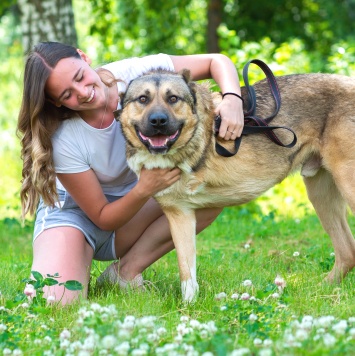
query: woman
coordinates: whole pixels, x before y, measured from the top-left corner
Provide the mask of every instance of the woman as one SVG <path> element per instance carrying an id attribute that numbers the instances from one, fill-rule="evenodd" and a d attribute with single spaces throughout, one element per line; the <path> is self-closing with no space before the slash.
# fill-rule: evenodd
<path id="1" fill-rule="evenodd" d="M 97 281 L 117 284 L 121 287 L 141 287 L 143 283 L 141 272 L 174 247 L 166 218 L 152 196 L 176 182 L 180 177 L 179 169 L 165 169 L 143 170 L 138 181 L 133 172 L 128 168 L 125 157 L 125 145 L 119 124 L 114 120 L 113 111 L 120 107 L 120 97 L 129 82 L 147 70 L 161 68 L 177 71 L 188 67 L 194 80 L 213 78 L 224 92 L 240 94 L 238 75 L 232 62 L 225 55 L 211 54 L 184 56 L 171 56 L 163 54 L 128 59 L 112 63 L 95 70 L 90 67 L 91 59 L 81 50 L 60 43 L 46 42 L 38 44 L 28 56 L 25 67 L 23 99 L 18 122 L 18 130 L 22 137 L 23 176 L 21 194 L 23 214 L 34 213 L 37 209 L 34 233 L 32 270 L 45 274 L 60 273 L 59 281 L 78 280 L 84 285 L 84 296 L 87 295 L 90 268 L 92 260 L 120 260 L 110 265 Z M 240 136 L 243 125 L 242 101 L 235 95 L 226 95 L 216 111 L 222 118 L 219 135 L 228 141 Z M 208 226 L 220 214 L 220 209 L 201 209 L 197 214 L 197 233 Z M 58 301 L 63 295 L 63 286 L 54 286 L 47 289 L 44 294 L 54 296 Z M 63 304 L 71 302 L 78 297 L 78 292 L 66 291 L 62 300 Z"/>

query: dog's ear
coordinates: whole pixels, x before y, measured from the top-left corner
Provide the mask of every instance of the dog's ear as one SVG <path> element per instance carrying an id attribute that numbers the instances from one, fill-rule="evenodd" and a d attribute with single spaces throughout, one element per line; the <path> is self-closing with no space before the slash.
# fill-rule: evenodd
<path id="1" fill-rule="evenodd" d="M 183 68 L 185 69 L 182 69 L 179 73 L 183 78 L 186 83 L 188 84 L 191 80 L 191 73 L 189 69 Z"/>
<path id="2" fill-rule="evenodd" d="M 122 110 L 123 109 L 120 109 L 113 111 L 114 117 L 116 121 L 119 121 L 121 116 Z"/>
<path id="3" fill-rule="evenodd" d="M 196 84 L 195 82 L 191 80 L 191 74 L 190 70 L 185 68 L 186 69 L 181 70 L 179 73 L 182 77 L 186 83 L 189 89 L 193 99 L 193 103 L 191 103 L 192 110 L 195 115 L 196 113 Z"/>

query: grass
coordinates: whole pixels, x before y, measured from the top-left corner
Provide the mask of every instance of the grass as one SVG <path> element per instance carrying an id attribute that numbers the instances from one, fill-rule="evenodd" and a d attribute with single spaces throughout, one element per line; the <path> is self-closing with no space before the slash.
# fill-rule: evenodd
<path id="1" fill-rule="evenodd" d="M 354 272 L 350 273 L 340 285 L 329 285 L 321 282 L 334 263 L 332 246 L 307 200 L 300 178 L 296 176 L 288 179 L 256 201 L 241 207 L 226 209 L 211 226 L 197 237 L 199 293 L 197 302 L 189 306 L 181 302 L 179 278 L 175 251 L 167 255 L 144 272 L 144 277 L 153 282 L 155 287 L 144 293 L 123 292 L 108 286 L 103 289 L 96 288 L 95 281 L 108 263 L 94 261 L 92 268 L 92 280 L 88 300 L 62 309 L 56 305 L 36 306 L 23 300 L 17 301 L 24 288 L 22 280 L 28 277 L 31 263 L 31 245 L 32 223 L 28 221 L 23 227 L 13 216 L 0 221 L 0 241 L 2 248 L 0 254 L 0 353 L 18 355 L 203 355 L 310 355 L 355 354 L 355 337 Z M 286 286 L 281 292 L 275 284 L 277 274 L 286 281 Z M 240 300 L 242 293 L 248 293 L 251 299 Z M 355 219 L 350 216 L 350 224 L 354 229 Z M 246 280 L 253 281 L 251 286 L 243 285 Z"/>

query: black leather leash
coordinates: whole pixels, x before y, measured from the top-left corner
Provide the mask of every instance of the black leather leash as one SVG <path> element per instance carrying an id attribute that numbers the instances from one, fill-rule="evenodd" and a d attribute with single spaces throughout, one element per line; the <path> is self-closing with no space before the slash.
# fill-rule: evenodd
<path id="1" fill-rule="evenodd" d="M 290 128 L 283 126 L 270 126 L 268 125 L 278 113 L 281 105 L 281 98 L 279 89 L 275 78 L 271 70 L 262 60 L 255 59 L 248 62 L 243 69 L 243 79 L 247 90 L 249 105 L 247 112 L 244 112 L 244 127 L 241 136 L 235 140 L 235 145 L 234 152 L 231 152 L 216 142 L 215 149 L 218 154 L 225 157 L 232 157 L 237 153 L 241 143 L 243 135 L 262 133 L 266 135 L 271 141 L 280 146 L 290 148 L 296 144 L 297 140 L 295 132 Z M 258 65 L 263 71 L 266 76 L 272 94 L 276 105 L 275 110 L 271 115 L 265 118 L 261 118 L 255 115 L 256 107 L 256 96 L 254 88 L 249 84 L 248 75 L 248 70 L 251 63 Z M 280 140 L 274 132 L 277 129 L 284 129 L 290 131 L 293 135 L 293 139 L 291 143 L 285 144 Z M 215 120 L 215 133 L 218 133 L 221 122 L 221 117 L 218 115 Z"/>

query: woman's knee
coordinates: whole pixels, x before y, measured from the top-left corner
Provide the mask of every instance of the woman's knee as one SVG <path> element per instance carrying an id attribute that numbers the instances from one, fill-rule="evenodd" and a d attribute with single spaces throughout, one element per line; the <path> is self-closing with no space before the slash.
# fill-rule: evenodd
<path id="1" fill-rule="evenodd" d="M 58 282 L 65 282 L 69 280 L 75 280 L 83 284 L 84 288 L 83 292 L 72 292 L 64 290 L 63 286 L 57 285 L 45 288 L 45 296 L 53 295 L 58 300 L 62 298 L 62 302 L 66 303 L 76 299 L 81 293 L 85 298 L 87 291 L 87 287 L 89 282 L 90 270 L 93 255 L 93 251 L 91 247 L 87 242 L 82 232 L 74 228 L 68 227 L 59 227 L 45 230 L 35 240 L 33 246 L 33 258 L 32 271 L 38 272 L 44 276 L 58 274 Z"/>

